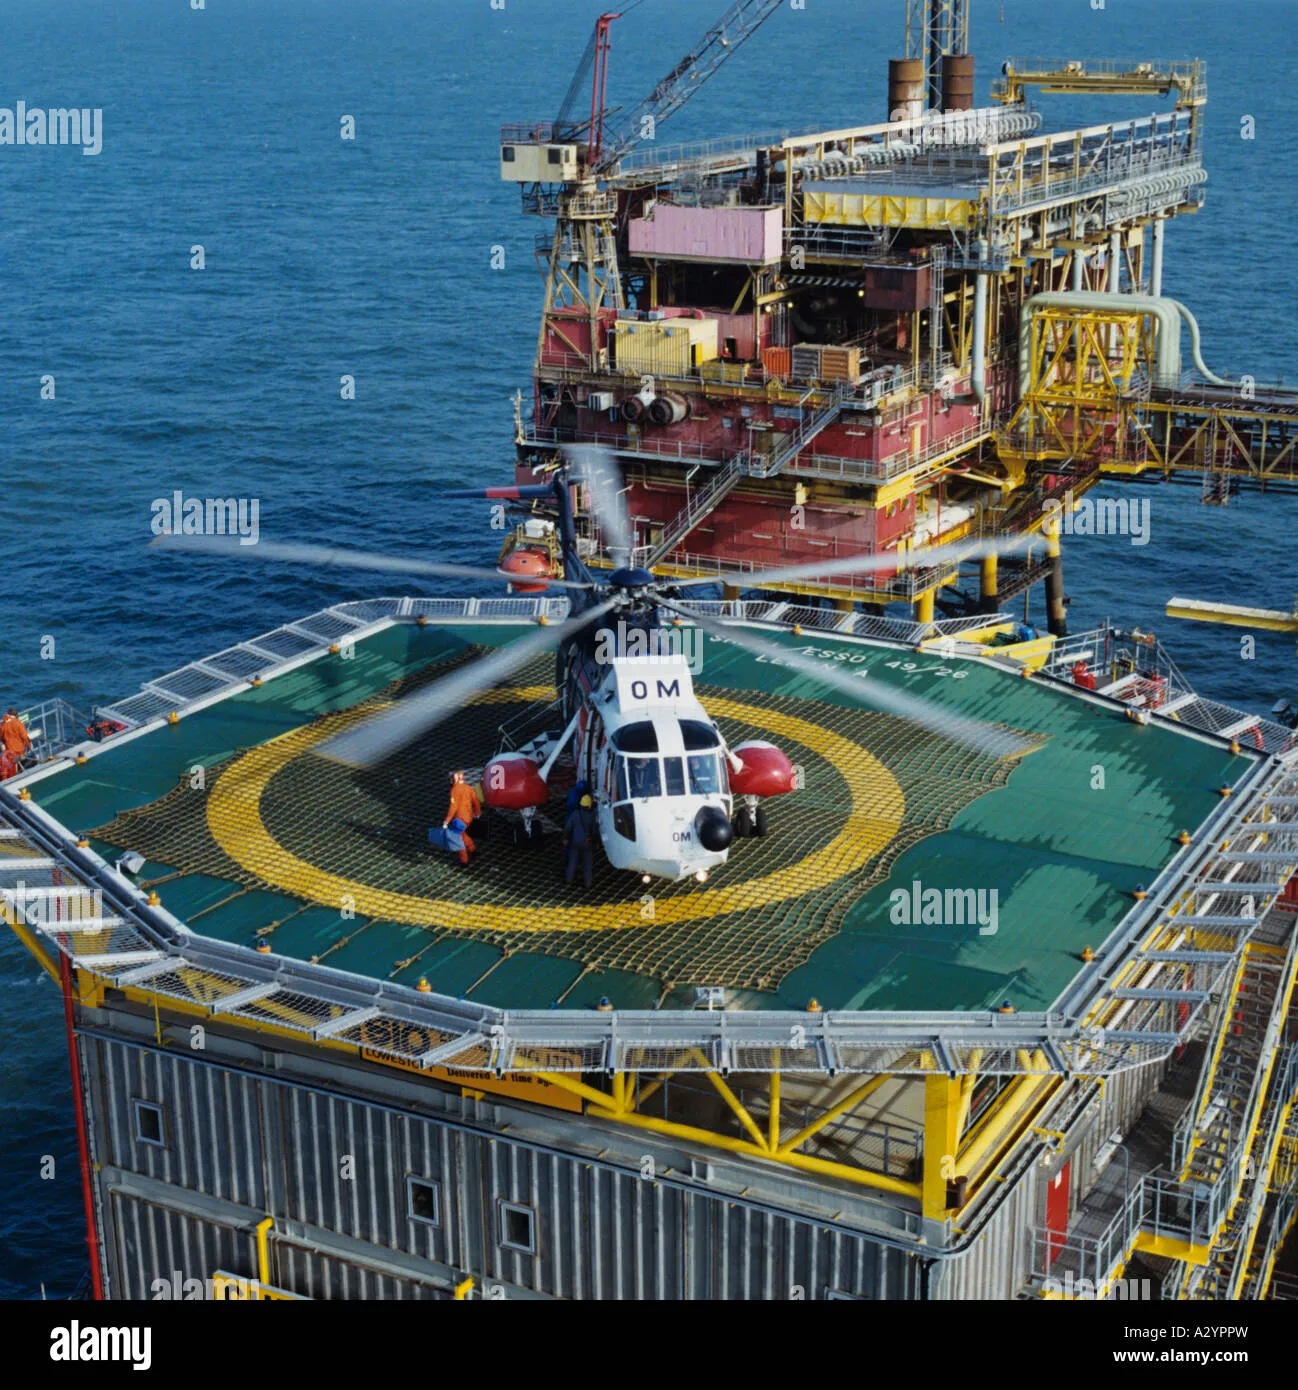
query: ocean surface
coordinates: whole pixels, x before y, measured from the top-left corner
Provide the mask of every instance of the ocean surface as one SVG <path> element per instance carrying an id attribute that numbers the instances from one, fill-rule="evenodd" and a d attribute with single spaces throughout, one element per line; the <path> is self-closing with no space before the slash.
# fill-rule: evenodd
<path id="1" fill-rule="evenodd" d="M 542 287 L 530 248 L 545 224 L 520 214 L 517 192 L 497 180 L 497 130 L 502 121 L 554 116 L 601 4 L 583 0 L 210 0 L 198 11 L 186 0 L 4 0 L 0 23 L 0 106 L 102 108 L 103 149 L 0 147 L 0 704 L 62 695 L 83 708 L 130 694 L 143 680 L 333 602 L 374 592 L 421 592 L 415 584 L 150 554 L 152 502 L 172 495 L 256 497 L 263 537 L 481 561 L 489 556 L 483 504 L 438 502 L 439 487 L 509 478 L 512 393 L 527 383 Z M 1208 59 L 1208 206 L 1169 229 L 1164 287 L 1200 317 L 1207 363 L 1217 371 L 1298 380 L 1287 203 L 1298 139 L 1289 78 L 1298 57 L 1298 5 L 1288 0 L 1123 0 L 973 0 L 980 100 L 1005 55 Z M 1298 685 L 1292 638 L 1264 635 L 1247 663 L 1231 630 L 1169 623 L 1162 606 L 1175 593 L 1281 608 L 1294 602 L 1296 496 L 1244 494 L 1224 509 L 1201 507 L 1195 484 L 1144 487 L 1122 495 L 1150 498 L 1151 540 L 1075 538 L 1065 556 L 1075 630 L 1109 617 L 1159 632 L 1202 692 L 1260 713 Z M 61 1008 L 57 992 L 6 931 L 0 939 L 0 1297 L 68 1297 L 85 1274 L 85 1245 Z M 903 0 L 812 0 L 780 12 L 661 133 L 660 140 L 866 123 L 886 115 L 886 59 L 902 52 Z M 724 8 L 723 0 L 648 0 L 615 25 L 610 100 L 635 103 Z M 1051 125 L 1096 123 L 1159 105 L 1042 97 Z M 355 400 L 340 399 L 341 376 L 355 377 Z M 340 139 L 343 117 L 354 117 L 355 140 Z M 1256 139 L 1241 139 L 1243 117 L 1255 118 Z"/>

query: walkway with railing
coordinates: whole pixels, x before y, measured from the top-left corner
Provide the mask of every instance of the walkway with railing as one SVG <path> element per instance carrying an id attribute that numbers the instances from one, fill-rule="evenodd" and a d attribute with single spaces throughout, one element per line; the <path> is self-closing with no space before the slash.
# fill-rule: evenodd
<path id="1" fill-rule="evenodd" d="M 704 520 L 711 515 L 750 470 L 749 454 L 741 452 L 730 459 L 727 464 L 711 476 L 703 487 L 692 494 L 687 493 L 686 505 L 666 524 L 658 542 L 644 562 L 646 568 L 652 569 L 691 533 Z"/>
<path id="2" fill-rule="evenodd" d="M 20 711 L 20 717 L 32 740 L 31 761 L 42 761 L 56 756 L 65 750 L 85 741 L 90 718 L 62 698 L 54 698 Z"/>
<path id="3" fill-rule="evenodd" d="M 1275 1254 L 1267 1214 L 1274 1220 L 1277 1204 L 1270 1201 L 1272 1178 L 1283 1155 L 1286 1190 L 1298 1184 L 1284 1139 L 1290 1132 L 1298 1082 L 1298 1048 L 1279 1052 L 1298 974 L 1298 933 L 1285 918 L 1286 947 L 1275 945 L 1276 930 L 1254 940 L 1279 894 L 1298 868 L 1298 804 L 1291 761 L 1276 760 L 1276 772 L 1257 805 L 1218 839 L 1180 900 L 1166 911 L 1166 929 L 1181 944 L 1147 953 L 1151 961 L 1180 961 L 1186 977 L 1143 992 L 1174 999 L 1183 993 L 1187 1016 L 1195 996 L 1193 970 L 1204 965 L 1221 971 L 1218 982 L 1198 981 L 1199 999 L 1216 999 L 1200 1081 L 1173 1131 L 1170 1172 L 1138 1170 L 1122 1206 L 1096 1231 L 1095 1218 L 1105 1216 L 1104 1200 L 1087 1199 L 1071 1231 L 1037 1230 L 1035 1276 L 1039 1287 L 1064 1291 L 1063 1296 L 1108 1297 L 1133 1252 L 1140 1250 L 1179 1262 L 1164 1287 L 1172 1297 L 1239 1298 L 1245 1289 L 1263 1287 Z M 1121 997 L 1133 998 L 1142 990 L 1124 989 Z"/>
<path id="4" fill-rule="evenodd" d="M 1048 675 L 1073 683 L 1072 670 L 1079 663 L 1085 663 L 1096 677 L 1103 694 L 1176 721 L 1272 753 L 1286 752 L 1298 743 L 1294 729 L 1198 695 L 1161 642 L 1152 635 L 1105 624 L 1057 641 L 1043 670 Z"/>

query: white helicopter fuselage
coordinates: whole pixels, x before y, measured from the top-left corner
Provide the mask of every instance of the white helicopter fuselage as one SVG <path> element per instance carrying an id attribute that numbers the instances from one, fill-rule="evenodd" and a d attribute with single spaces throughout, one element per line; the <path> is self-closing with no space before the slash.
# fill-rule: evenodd
<path id="1" fill-rule="evenodd" d="M 583 698 L 575 733 L 577 766 L 591 786 L 605 856 L 613 867 L 676 881 L 693 876 L 701 879 L 728 859 L 731 808 L 726 750 L 722 736 L 693 691 L 690 669 L 683 656 L 616 657 L 603 666 L 603 680 Z M 706 841 L 725 842 L 726 848 L 708 848 Z"/>

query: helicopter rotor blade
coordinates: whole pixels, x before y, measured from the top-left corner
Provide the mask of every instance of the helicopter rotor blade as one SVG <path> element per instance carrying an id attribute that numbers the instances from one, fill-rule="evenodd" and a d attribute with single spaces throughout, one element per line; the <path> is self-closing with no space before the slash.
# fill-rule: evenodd
<path id="1" fill-rule="evenodd" d="M 244 546 L 239 537 L 170 534 L 157 536 L 150 548 L 174 550 L 258 560 L 393 573 L 463 579 L 516 582 L 522 577 L 526 583 L 564 589 L 587 590 L 595 588 L 595 584 L 529 575 L 520 577 L 500 570 L 317 546 L 261 541 Z"/>
<path id="2" fill-rule="evenodd" d="M 629 564 L 635 536 L 629 516 L 622 472 L 612 451 L 601 445 L 568 445 L 563 448 L 564 457 L 568 460 L 573 478 L 584 485 L 590 496 L 591 505 L 606 549 L 615 563 Z"/>
<path id="3" fill-rule="evenodd" d="M 1011 553 L 1041 543 L 1040 537 L 1020 537 L 966 544 L 956 543 L 901 552 L 844 557 L 828 561 L 813 561 L 787 567 L 730 576 L 703 576 L 671 582 L 673 587 L 684 588 L 738 580 L 743 588 L 777 588 L 790 582 L 828 578 L 837 575 L 923 568 L 949 563 Z"/>
<path id="4" fill-rule="evenodd" d="M 662 605 L 690 619 L 712 635 L 741 646 L 772 663 L 789 667 L 856 701 L 912 721 L 936 733 L 980 753 L 997 758 L 1023 754 L 1033 745 L 1009 730 L 950 713 L 935 704 L 863 676 L 847 676 L 834 663 L 811 660 L 800 653 L 760 638 L 739 625 L 711 618 L 665 600 Z"/>
<path id="5" fill-rule="evenodd" d="M 372 767 L 451 717 L 477 694 L 493 688 L 536 658 L 589 626 L 621 601 L 617 595 L 562 624 L 541 628 L 533 635 L 516 640 L 468 666 L 454 672 L 381 713 L 335 736 L 317 747 L 316 751 L 334 760 L 360 767 Z"/>

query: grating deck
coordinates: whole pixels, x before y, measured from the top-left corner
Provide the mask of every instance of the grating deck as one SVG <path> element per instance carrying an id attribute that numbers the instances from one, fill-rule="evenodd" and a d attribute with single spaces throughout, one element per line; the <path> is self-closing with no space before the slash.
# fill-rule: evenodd
<path id="1" fill-rule="evenodd" d="M 812 635 L 777 639 L 968 715 L 1034 734 L 1034 749 L 1011 763 L 969 751 L 890 716 L 855 707 L 799 673 L 758 661 L 729 643 L 707 642 L 697 689 L 732 741 L 768 736 L 805 768 L 805 789 L 771 807 L 772 835 L 736 843 L 729 864 L 706 885 L 653 885 L 651 904 L 639 880 L 602 868 L 591 891 L 563 887 L 556 841 L 521 849 L 493 830 L 469 871 L 425 847 L 425 829 L 444 815 L 445 773 L 454 766 L 479 766 L 494 750 L 497 727 L 547 692 L 548 661 L 463 711 L 419 748 L 372 773 L 349 774 L 311 751 L 331 731 L 486 648 L 531 630 L 527 625 L 471 624 L 399 624 L 356 642 L 354 656 L 327 655 L 132 739 L 34 784 L 33 798 L 72 831 L 90 832 L 101 851 L 137 849 L 150 860 L 142 877 L 195 932 L 238 943 L 264 934 L 278 953 L 404 984 L 426 976 L 435 992 L 505 1008 L 588 1008 L 605 995 L 619 1008 L 690 1008 L 696 985 L 723 985 L 729 1009 L 800 1009 L 814 996 L 826 1009 L 980 1011 L 1008 999 L 1019 1010 L 1045 1010 L 1077 972 L 1077 951 L 1100 944 L 1175 850 L 1178 830 L 1198 826 L 1218 803 L 1216 788 L 1241 776 L 1251 759 L 1164 727 L 1138 727 L 1114 711 L 991 665 Z M 994 925 L 893 922 L 892 890 L 921 886 L 997 894 Z"/>

